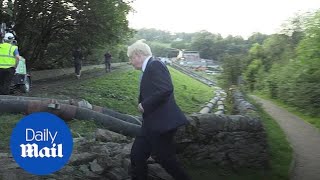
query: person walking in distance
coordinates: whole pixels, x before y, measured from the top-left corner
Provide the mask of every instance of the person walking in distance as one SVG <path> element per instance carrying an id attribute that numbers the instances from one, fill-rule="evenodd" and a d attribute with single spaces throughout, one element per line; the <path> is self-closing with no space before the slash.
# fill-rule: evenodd
<path id="1" fill-rule="evenodd" d="M 82 64 L 83 56 L 82 51 L 80 47 L 76 47 L 78 48 L 74 49 L 72 53 L 74 65 L 76 77 L 79 79 L 80 79 L 81 73 Z"/>
<path id="2" fill-rule="evenodd" d="M 110 72 L 111 70 L 111 61 L 112 57 L 110 53 L 108 52 L 107 51 L 104 55 L 105 64 L 106 72 Z"/>
<path id="3" fill-rule="evenodd" d="M 16 66 L 17 66 L 20 57 L 19 55 L 18 46 L 17 46 L 13 44 L 14 40 L 15 39 L 13 34 L 11 33 L 6 33 L 3 39 L 3 43 L 0 44 L 0 94 L 3 95 L 8 95 L 10 92 L 10 88 L 11 82 L 14 76 Z"/>
<path id="4" fill-rule="evenodd" d="M 152 58 L 152 53 L 150 47 L 141 40 L 140 40 L 128 47 L 127 54 L 130 62 L 136 70 L 141 70 L 143 74 L 140 83 L 140 90 L 138 102 L 138 110 L 142 113 L 143 121 L 139 135 L 136 137 L 131 150 L 131 176 L 132 180 L 147 180 L 148 169 L 147 160 L 151 154 L 155 157 L 155 160 L 176 180 L 190 180 L 190 178 L 182 167 L 182 165 L 178 162 L 175 151 L 175 146 L 174 137 L 178 127 L 185 125 L 189 122 L 175 102 L 173 86 L 169 70 L 167 68 L 162 62 Z"/>

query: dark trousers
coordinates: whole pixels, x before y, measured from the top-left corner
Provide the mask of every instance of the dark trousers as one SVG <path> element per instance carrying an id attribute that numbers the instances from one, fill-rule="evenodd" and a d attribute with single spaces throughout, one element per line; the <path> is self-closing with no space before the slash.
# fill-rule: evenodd
<path id="1" fill-rule="evenodd" d="M 110 72 L 111 70 L 111 63 L 109 61 L 105 61 L 105 66 L 106 72 Z"/>
<path id="2" fill-rule="evenodd" d="M 81 69 L 81 65 L 82 67 L 81 62 L 76 62 L 78 61 L 74 62 L 75 71 L 76 75 L 80 75 Z"/>
<path id="3" fill-rule="evenodd" d="M 6 95 L 10 94 L 10 87 L 13 77 L 14 77 L 15 69 L 13 66 L 12 68 L 2 69 L 0 69 L 0 94 L 2 95 Z"/>
<path id="4" fill-rule="evenodd" d="M 176 180 L 190 180 L 190 179 L 178 161 L 175 152 L 175 146 L 174 137 L 176 130 L 175 130 L 159 135 L 145 135 L 137 136 L 132 147 L 131 152 L 131 172 L 132 180 L 147 180 L 148 169 L 147 164 L 147 160 L 151 154 L 156 156 L 156 161 Z"/>

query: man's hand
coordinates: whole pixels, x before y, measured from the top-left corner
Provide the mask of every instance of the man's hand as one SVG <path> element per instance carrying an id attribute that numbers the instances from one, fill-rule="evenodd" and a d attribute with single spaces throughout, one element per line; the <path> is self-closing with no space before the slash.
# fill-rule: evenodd
<path id="1" fill-rule="evenodd" d="M 139 102 L 138 109 L 142 114 L 144 111 L 144 110 L 141 103 L 140 104 Z"/>
<path id="2" fill-rule="evenodd" d="M 16 64 L 15 62 L 15 67 L 16 69 L 18 65 L 21 57 L 18 55 L 15 56 Z"/>

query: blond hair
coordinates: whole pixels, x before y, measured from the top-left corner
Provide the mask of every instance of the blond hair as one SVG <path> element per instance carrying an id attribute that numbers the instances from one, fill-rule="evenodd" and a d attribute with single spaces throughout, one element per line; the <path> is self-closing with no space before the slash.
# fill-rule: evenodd
<path id="1" fill-rule="evenodd" d="M 150 48 L 150 46 L 143 42 L 146 40 L 142 39 L 137 41 L 136 42 L 129 46 L 128 45 L 127 56 L 129 57 L 133 55 L 133 54 L 137 54 L 145 56 L 152 56 L 152 53 Z"/>

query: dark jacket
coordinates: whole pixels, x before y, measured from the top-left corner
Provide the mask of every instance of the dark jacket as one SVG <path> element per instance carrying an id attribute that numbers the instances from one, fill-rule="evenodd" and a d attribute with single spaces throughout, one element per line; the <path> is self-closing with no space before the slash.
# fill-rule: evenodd
<path id="1" fill-rule="evenodd" d="M 75 50 L 72 52 L 73 59 L 75 63 L 80 63 L 81 62 L 83 58 L 83 54 L 82 54 L 81 50 L 77 50 L 79 49 Z"/>
<path id="2" fill-rule="evenodd" d="M 104 58 L 105 56 L 105 62 L 110 62 L 112 57 L 110 53 L 106 52 L 108 53 L 105 53 Z"/>
<path id="3" fill-rule="evenodd" d="M 165 65 L 161 61 L 155 60 L 151 58 L 148 63 L 142 77 L 140 85 L 139 103 L 141 103 L 144 109 L 143 118 L 142 132 L 153 133 L 163 133 L 188 123 L 187 119 L 183 113 L 177 105 L 175 101 L 174 94 L 174 90 L 171 78 L 169 71 Z"/>

